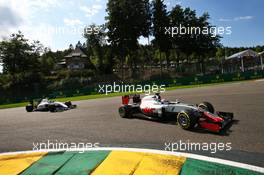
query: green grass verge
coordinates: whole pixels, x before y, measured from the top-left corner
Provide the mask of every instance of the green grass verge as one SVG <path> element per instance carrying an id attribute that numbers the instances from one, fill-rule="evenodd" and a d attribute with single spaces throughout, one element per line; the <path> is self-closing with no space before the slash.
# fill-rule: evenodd
<path id="1" fill-rule="evenodd" d="M 89 95 L 81 96 L 69 97 L 65 97 L 53 99 L 53 100 L 62 101 L 60 102 L 73 101 L 78 101 L 94 99 L 105 98 L 120 96 L 126 95 L 129 94 L 133 94 L 132 92 L 130 93 L 112 93 L 107 95 L 103 94 Z M 176 90 L 179 89 L 196 88 L 202 87 L 213 86 L 224 84 L 229 84 L 241 82 L 243 81 L 235 81 L 233 82 L 229 82 L 213 83 L 209 84 L 191 85 L 180 86 L 170 87 L 166 88 L 166 91 Z M 23 102 L 19 103 L 9 104 L 0 105 L 0 109 L 14 108 L 19 107 L 23 107 L 27 105 L 29 103 L 27 102 Z M 253 81 L 251 80 L 245 80 L 242 82 L 249 81 Z"/>
<path id="2" fill-rule="evenodd" d="M 0 109 L 13 108 L 15 108 L 25 106 L 29 103 L 26 102 L 24 102 L 20 103 L 8 104 L 0 105 Z"/>

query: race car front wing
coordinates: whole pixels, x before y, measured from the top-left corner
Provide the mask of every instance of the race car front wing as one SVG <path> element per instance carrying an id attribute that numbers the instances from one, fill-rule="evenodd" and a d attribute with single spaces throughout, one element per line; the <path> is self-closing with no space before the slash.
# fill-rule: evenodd
<path id="1" fill-rule="evenodd" d="M 202 118 L 199 121 L 199 126 L 204 129 L 206 129 L 213 132 L 219 132 L 223 129 L 230 123 L 233 121 L 233 113 L 225 112 L 216 112 L 216 114 L 213 114 L 206 111 L 204 111 L 203 114 Z"/>

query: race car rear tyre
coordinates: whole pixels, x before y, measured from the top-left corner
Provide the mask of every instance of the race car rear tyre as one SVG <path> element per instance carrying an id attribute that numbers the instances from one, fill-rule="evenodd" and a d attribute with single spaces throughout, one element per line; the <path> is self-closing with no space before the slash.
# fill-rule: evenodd
<path id="1" fill-rule="evenodd" d="M 130 118 L 131 116 L 131 108 L 128 106 L 121 106 L 119 109 L 119 113 L 120 117 L 125 118 Z"/>
<path id="2" fill-rule="evenodd" d="M 28 104 L 26 107 L 26 111 L 29 112 L 33 112 L 34 107 L 33 106 L 32 104 Z"/>
<path id="3" fill-rule="evenodd" d="M 211 113 L 214 113 L 215 112 L 214 108 L 212 104 L 208 102 L 202 102 L 202 103 L 198 105 L 198 107 L 203 109 Z"/>
<path id="4" fill-rule="evenodd" d="M 191 117 L 190 115 L 185 112 L 180 112 L 177 117 L 177 121 L 180 126 L 184 129 L 187 130 L 191 129 L 195 126 L 197 122 L 196 117 Z"/>

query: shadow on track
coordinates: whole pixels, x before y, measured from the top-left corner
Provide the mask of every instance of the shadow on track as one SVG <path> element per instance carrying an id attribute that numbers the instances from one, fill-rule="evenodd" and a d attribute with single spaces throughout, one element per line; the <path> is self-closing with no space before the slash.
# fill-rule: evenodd
<path id="1" fill-rule="evenodd" d="M 230 128 L 234 125 L 235 123 L 235 125 L 239 123 L 239 120 L 233 120 L 228 124 L 218 133 L 210 131 L 207 130 L 199 127 L 200 126 L 195 126 L 194 128 L 189 130 L 184 130 L 186 131 L 199 133 L 204 134 L 212 134 L 222 136 L 228 136 L 234 131 Z M 138 120 L 137 119 L 153 122 L 169 125 L 178 125 L 177 120 L 174 118 L 169 118 L 161 120 L 162 119 L 153 119 L 142 117 L 135 117 L 130 119 L 132 119 Z"/>

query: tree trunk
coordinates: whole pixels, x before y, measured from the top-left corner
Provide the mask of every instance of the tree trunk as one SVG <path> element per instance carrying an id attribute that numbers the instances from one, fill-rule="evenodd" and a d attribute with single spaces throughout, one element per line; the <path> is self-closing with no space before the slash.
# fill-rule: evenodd
<path id="1" fill-rule="evenodd" d="M 152 62 L 151 60 L 150 69 L 150 78 L 152 75 Z"/>
<path id="2" fill-rule="evenodd" d="M 159 51 L 160 61 L 160 76 L 162 77 L 163 72 L 162 67 L 162 57 L 161 59 L 162 55 L 161 51 Z"/>
<path id="3" fill-rule="evenodd" d="M 200 64 L 201 74 L 203 74 L 204 76 L 205 72 L 204 61 L 204 59 L 200 57 L 199 59 L 200 61 L 199 60 Z"/>
<path id="4" fill-rule="evenodd" d="M 123 69 L 124 65 L 123 56 L 121 56 L 121 78 L 123 82 L 124 78 L 124 70 Z"/>
<path id="5" fill-rule="evenodd" d="M 170 64 L 169 56 L 169 52 L 166 52 L 166 59 L 167 65 L 166 63 L 167 69 L 168 70 L 169 70 Z"/>
<path id="6" fill-rule="evenodd" d="M 175 72 L 177 73 L 178 72 L 179 64 L 179 55 L 176 51 L 176 55 L 175 66 Z"/>

